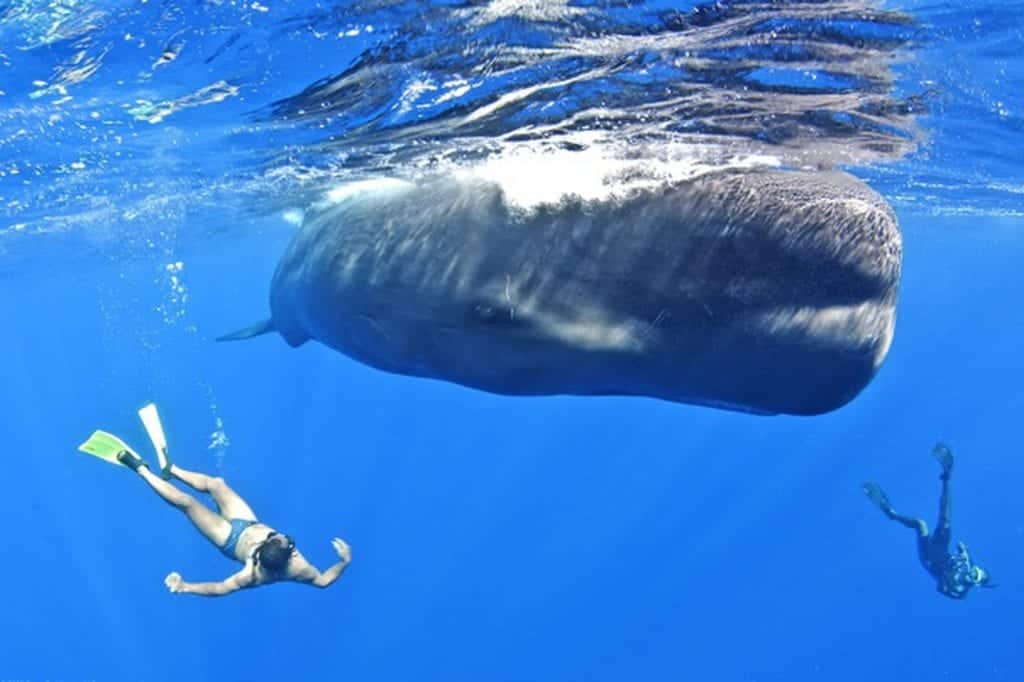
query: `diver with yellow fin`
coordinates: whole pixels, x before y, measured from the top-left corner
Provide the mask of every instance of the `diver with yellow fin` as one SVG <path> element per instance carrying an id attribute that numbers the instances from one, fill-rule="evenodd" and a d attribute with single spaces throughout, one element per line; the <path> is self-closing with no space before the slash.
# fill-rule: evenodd
<path id="1" fill-rule="evenodd" d="M 115 465 L 124 466 L 134 471 L 167 503 L 183 512 L 198 530 L 229 558 L 245 565 L 240 571 L 219 582 L 186 583 L 177 572 L 169 573 L 164 582 L 172 593 L 185 593 L 206 596 L 221 596 L 243 589 L 281 581 L 293 581 L 326 589 L 339 578 L 351 561 L 351 548 L 340 538 L 334 538 L 331 543 L 340 560 L 322 573 L 301 555 L 290 537 L 259 521 L 247 503 L 220 478 L 185 470 L 171 462 L 163 429 L 155 405 L 151 403 L 139 410 L 139 415 L 156 452 L 160 475 L 153 473 L 143 459 L 118 437 L 103 431 L 97 431 L 78 449 Z M 218 508 L 218 514 L 170 483 L 170 479 L 177 479 L 197 491 L 210 494 Z"/>
<path id="2" fill-rule="evenodd" d="M 949 546 L 951 539 L 951 505 L 950 482 L 954 462 L 952 453 L 946 445 L 939 443 L 933 449 L 932 454 L 943 468 L 940 477 L 942 484 L 938 522 L 935 529 L 930 535 L 925 520 L 901 515 L 896 512 L 885 493 L 877 483 L 868 482 L 863 485 L 864 493 L 888 518 L 916 531 L 918 555 L 920 562 L 937 583 L 937 590 L 945 596 L 955 599 L 964 599 L 972 588 L 978 586 L 988 588 L 997 587 L 992 582 L 989 574 L 972 560 L 964 543 L 959 541 L 956 554 L 950 553 Z"/>

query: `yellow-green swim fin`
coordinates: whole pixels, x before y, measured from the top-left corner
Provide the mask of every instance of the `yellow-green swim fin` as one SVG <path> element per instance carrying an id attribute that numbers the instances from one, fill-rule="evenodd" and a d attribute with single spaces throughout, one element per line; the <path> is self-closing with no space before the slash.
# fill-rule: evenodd
<path id="1" fill-rule="evenodd" d="M 79 451 L 86 453 L 118 466 L 127 466 L 116 458 L 119 453 L 126 451 L 137 459 L 141 459 L 128 445 L 112 434 L 101 430 L 96 430 L 87 441 L 78 447 Z"/>

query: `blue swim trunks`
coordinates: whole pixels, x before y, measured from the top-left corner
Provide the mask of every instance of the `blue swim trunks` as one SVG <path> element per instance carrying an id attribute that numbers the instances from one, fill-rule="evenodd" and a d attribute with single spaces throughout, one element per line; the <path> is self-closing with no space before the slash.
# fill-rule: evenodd
<path id="1" fill-rule="evenodd" d="M 221 549 L 222 553 L 229 558 L 233 560 L 237 560 L 235 552 L 238 540 L 243 531 L 252 525 L 258 523 L 257 521 L 240 519 L 230 519 L 231 529 L 228 537 Z"/>

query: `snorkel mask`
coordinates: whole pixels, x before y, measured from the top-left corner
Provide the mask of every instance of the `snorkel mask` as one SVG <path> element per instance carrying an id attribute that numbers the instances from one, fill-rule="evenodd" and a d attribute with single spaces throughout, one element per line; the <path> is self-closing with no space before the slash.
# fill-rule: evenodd
<path id="1" fill-rule="evenodd" d="M 972 566 L 971 575 L 972 582 L 976 585 L 985 588 L 993 588 L 998 587 L 992 581 L 991 576 L 983 569 L 979 566 L 975 565 Z"/>

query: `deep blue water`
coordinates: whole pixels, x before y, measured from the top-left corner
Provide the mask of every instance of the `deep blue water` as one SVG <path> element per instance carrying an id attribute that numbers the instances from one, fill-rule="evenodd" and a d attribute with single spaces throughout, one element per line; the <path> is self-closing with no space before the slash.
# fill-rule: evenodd
<path id="1" fill-rule="evenodd" d="M 1023 680 L 1022 442 L 1024 313 L 1021 126 L 1024 77 L 1021 3 L 901 4 L 899 18 L 767 18 L 742 25 L 755 3 L 724 3 L 711 8 L 573 2 L 573 11 L 543 18 L 498 5 L 484 19 L 451 15 L 461 3 L 280 4 L 179 3 L 0 2 L 0 436 L 5 444 L 4 540 L 0 545 L 0 679 L 62 680 L 787 680 Z M 896 341 L 877 379 L 851 404 L 820 418 L 759 417 L 637 398 L 502 398 L 449 384 L 383 374 L 313 343 L 294 350 L 272 336 L 228 346 L 211 339 L 265 315 L 269 277 L 296 227 L 281 217 L 332 185 L 367 171 L 407 173 L 441 159 L 468 164 L 521 139 L 543 146 L 581 132 L 612 131 L 592 147 L 615 150 L 615 137 L 661 145 L 737 150 L 838 162 L 871 182 L 896 208 L 905 241 Z M 342 536 L 353 546 L 354 564 L 329 591 L 280 584 L 215 600 L 167 593 L 162 578 L 176 569 L 188 580 L 217 580 L 236 570 L 135 477 L 75 451 L 94 428 L 110 429 L 150 456 L 135 409 L 156 400 L 178 462 L 224 476 L 266 521 L 294 535 L 306 556 L 322 568 L 335 561 L 329 539 Z M 935 521 L 939 481 L 929 449 L 939 439 L 957 453 L 953 529 L 1001 586 L 956 602 L 941 597 L 917 562 L 911 533 L 882 517 L 859 492 L 864 479 L 879 480 L 899 510 Z M 720 94 L 742 92 L 750 74 L 767 89 L 760 129 L 731 128 Z M 820 95 L 810 82 L 836 98 L 828 114 L 796 116 L 812 127 L 784 140 L 779 101 Z M 849 43 L 874 55 L 898 49 L 892 73 L 849 81 L 850 65 L 831 51 Z M 579 84 L 495 115 L 485 110 L 501 93 L 567 79 Z M 153 123 L 142 103 L 178 100 L 222 81 L 238 93 L 171 112 Z M 455 77 L 480 84 L 448 99 L 407 84 Z M 677 34 L 723 63 L 700 72 L 678 54 Z M 40 96 L 63 72 L 92 60 L 97 70 Z M 329 103 L 313 86 L 333 81 L 353 98 Z M 701 37 L 718 28 L 751 44 L 704 44 Z M 865 113 L 877 109 L 912 108 L 916 121 Z M 618 113 L 580 125 L 599 100 Z M 806 49 L 819 50 L 820 81 L 801 59 Z M 510 51 L 569 44 L 573 55 Z M 775 49 L 784 33 L 816 39 Z M 457 41 L 473 25 L 472 51 Z M 729 70 L 754 53 L 749 72 Z M 153 69 L 167 48 L 179 56 Z M 423 108 L 402 108 L 413 93 Z M 641 101 L 651 116 L 632 116 Z"/>

